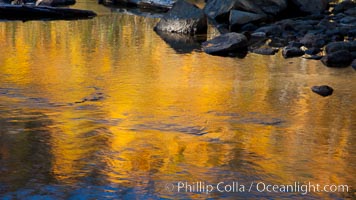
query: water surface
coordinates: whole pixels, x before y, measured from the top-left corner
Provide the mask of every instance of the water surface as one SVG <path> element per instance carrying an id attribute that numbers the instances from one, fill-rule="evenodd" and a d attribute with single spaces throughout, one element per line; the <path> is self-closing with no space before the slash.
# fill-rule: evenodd
<path id="1" fill-rule="evenodd" d="M 355 197 L 356 141 L 356 91 L 354 84 L 356 73 L 351 68 L 333 69 L 325 67 L 318 61 L 305 60 L 298 58 L 284 60 L 281 55 L 265 56 L 250 54 L 244 59 L 215 57 L 202 53 L 198 44 L 184 38 L 190 44 L 172 43 L 172 39 L 154 33 L 153 28 L 158 19 L 119 13 L 90 1 L 79 1 L 75 7 L 95 10 L 100 15 L 92 20 L 59 21 L 0 22 L 0 196 L 4 199 L 156 199 L 164 198 L 291 199 L 335 199 Z M 351 186 L 349 192 L 323 193 L 310 193 L 303 195 L 299 192 L 290 193 L 248 192 L 216 192 L 210 193 L 176 191 L 178 181 L 190 183 L 216 184 L 220 182 L 246 184 L 262 182 L 269 184 L 292 184 L 296 182 L 305 183 L 346 185 Z M 328 84 L 336 90 L 332 96 L 324 98 L 311 92 L 310 86 Z"/>

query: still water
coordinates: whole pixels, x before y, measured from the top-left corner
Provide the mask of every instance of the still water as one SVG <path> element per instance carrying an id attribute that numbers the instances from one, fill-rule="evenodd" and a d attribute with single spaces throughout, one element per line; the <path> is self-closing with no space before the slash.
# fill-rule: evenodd
<path id="1" fill-rule="evenodd" d="M 319 61 L 308 61 L 300 58 L 284 60 L 280 55 L 272 56 L 249 55 L 244 59 L 215 57 L 200 52 L 198 44 L 178 44 L 152 31 L 158 18 L 148 18 L 116 12 L 93 1 L 79 1 L 75 7 L 94 10 L 100 15 L 92 20 L 67 21 L 0 22 L 0 198 L 5 199 L 155 199 L 166 198 L 287 199 L 328 199 L 355 198 L 356 150 L 356 89 L 354 85 L 356 72 L 351 69 L 332 69 L 324 67 Z M 305 184 L 310 183 L 316 185 L 349 185 L 349 192 L 313 192 L 302 195 L 302 191 L 290 193 L 261 191 L 263 184 L 270 185 Z M 328 84 L 335 89 L 334 95 L 324 98 L 311 92 L 310 86 Z M 234 184 L 241 190 L 237 192 L 224 187 Z M 208 184 L 215 188 L 210 193 L 202 192 Z"/>

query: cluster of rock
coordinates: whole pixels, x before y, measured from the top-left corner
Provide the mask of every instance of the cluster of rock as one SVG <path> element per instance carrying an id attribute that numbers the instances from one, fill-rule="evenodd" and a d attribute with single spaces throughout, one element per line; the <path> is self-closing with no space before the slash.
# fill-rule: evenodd
<path id="1" fill-rule="evenodd" d="M 194 5 L 183 0 L 178 0 L 171 9 L 161 20 L 155 27 L 156 32 L 168 32 L 191 35 L 203 34 L 207 32 L 207 24 L 210 23 L 217 29 L 220 35 L 212 39 L 202 43 L 202 49 L 209 54 L 224 56 L 236 56 L 243 55 L 249 52 L 266 55 L 272 55 L 276 53 L 281 49 L 282 55 L 286 58 L 303 56 L 308 59 L 321 59 L 322 63 L 329 67 L 346 67 L 351 65 L 356 69 L 356 1 L 352 0 L 347 0 L 337 4 L 333 4 L 327 0 L 265 0 L 261 1 L 249 0 L 208 0 L 204 8 L 201 9 Z"/>
<path id="2" fill-rule="evenodd" d="M 162 9 L 167 10 L 171 8 L 176 1 L 177 0 L 99 0 L 99 3 L 106 4 L 115 4 L 129 6 L 135 6 L 143 8 L 158 9 Z"/>

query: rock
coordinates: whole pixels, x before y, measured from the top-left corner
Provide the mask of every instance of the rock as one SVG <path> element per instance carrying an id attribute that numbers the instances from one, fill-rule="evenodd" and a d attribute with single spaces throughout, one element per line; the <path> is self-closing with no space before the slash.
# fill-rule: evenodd
<path id="1" fill-rule="evenodd" d="M 172 8 L 176 0 L 139 0 L 137 4 L 139 6 L 137 7 L 150 8 L 161 8 L 168 9 Z"/>
<path id="2" fill-rule="evenodd" d="M 190 53 L 195 50 L 197 50 L 201 48 L 201 40 L 202 38 L 205 42 L 204 38 L 196 37 L 182 34 L 165 32 L 160 31 L 156 31 L 157 34 L 173 49 L 179 54 Z"/>
<path id="3" fill-rule="evenodd" d="M 268 44 L 269 46 L 274 47 L 285 47 L 288 43 L 288 41 L 284 39 L 275 37 L 273 38 L 272 38 L 270 42 Z"/>
<path id="4" fill-rule="evenodd" d="M 36 6 L 54 6 L 52 7 L 61 6 L 74 5 L 76 2 L 76 0 L 37 0 L 36 2 Z"/>
<path id="5" fill-rule="evenodd" d="M 209 0 L 206 4 L 204 8 L 204 12 L 210 17 L 214 19 L 221 17 L 224 15 L 228 14 L 232 9 L 241 10 L 257 14 L 270 15 L 276 16 L 277 15 L 281 12 L 287 8 L 287 0 L 265 0 L 261 1 L 245 0 Z"/>
<path id="6" fill-rule="evenodd" d="M 66 8 L 59 8 L 44 6 L 38 6 L 16 5 L 12 5 L 4 4 L 0 6 L 0 19 L 13 20 L 21 20 L 25 21 L 30 20 L 40 20 L 44 19 L 49 20 L 49 19 L 54 20 L 63 20 L 86 19 L 94 18 L 97 14 L 92 11 Z"/>
<path id="7" fill-rule="evenodd" d="M 291 0 L 299 9 L 301 11 L 305 13 L 313 14 L 320 13 L 321 13 L 327 9 L 328 4 L 328 0 Z"/>
<path id="8" fill-rule="evenodd" d="M 323 57 L 319 55 L 310 55 L 306 54 L 301 57 L 305 59 L 315 60 L 319 60 Z"/>
<path id="9" fill-rule="evenodd" d="M 324 46 L 325 45 L 325 41 L 324 40 L 321 36 L 322 35 L 316 34 L 318 35 L 312 34 L 306 34 L 300 41 L 305 47 L 310 48 L 314 47 L 316 48 L 320 48 Z"/>
<path id="10" fill-rule="evenodd" d="M 343 1 L 335 6 L 333 10 L 333 14 L 334 12 L 335 14 L 343 12 L 349 9 L 354 8 L 356 7 L 356 2 L 350 1 L 351 0 L 347 0 Z"/>
<path id="11" fill-rule="evenodd" d="M 235 4 L 236 0 L 209 0 L 206 4 L 203 10 L 206 15 L 213 19 L 215 19 L 220 16 L 228 13 L 233 9 Z"/>
<path id="12" fill-rule="evenodd" d="M 347 16 L 345 17 L 340 20 L 340 23 L 345 24 L 355 25 L 356 23 L 356 17 L 351 16 Z"/>
<path id="13" fill-rule="evenodd" d="M 284 58 L 298 57 L 304 55 L 304 51 L 299 48 L 295 47 L 286 47 L 282 49 L 282 54 Z"/>
<path id="14" fill-rule="evenodd" d="M 281 35 L 282 31 L 281 27 L 279 25 L 271 24 L 272 25 L 267 25 L 259 28 L 254 32 L 264 32 L 267 36 L 271 36 L 272 35 L 277 37 Z"/>
<path id="15" fill-rule="evenodd" d="M 192 35 L 202 33 L 207 33 L 207 20 L 202 10 L 198 8 L 198 7 L 183 0 L 178 0 L 174 5 L 172 9 L 158 22 L 154 29 L 157 31 L 161 31 L 179 33 Z"/>
<path id="16" fill-rule="evenodd" d="M 223 55 L 227 56 L 231 53 L 238 52 L 245 52 L 247 48 L 247 39 L 245 35 L 237 33 L 231 32 L 233 33 L 229 33 L 223 34 L 205 42 L 202 45 L 204 51 L 209 54 L 216 55 Z"/>
<path id="17" fill-rule="evenodd" d="M 237 10 L 231 10 L 229 20 L 231 25 L 235 26 L 236 25 L 243 25 L 252 22 L 258 21 L 262 19 L 266 18 L 266 15 L 260 14 L 256 14 L 254 13 Z"/>
<path id="18" fill-rule="evenodd" d="M 354 70 L 356 70 L 356 59 L 354 59 L 351 65 Z"/>
<path id="19" fill-rule="evenodd" d="M 338 51 L 343 50 L 352 51 L 356 51 L 356 41 L 347 42 L 341 41 L 343 42 L 332 42 L 327 45 L 326 44 L 325 50 L 327 54 L 329 54 Z"/>
<path id="20" fill-rule="evenodd" d="M 352 16 L 356 17 L 356 7 L 352 8 L 351 8 L 345 11 L 344 13 L 350 16 Z"/>
<path id="21" fill-rule="evenodd" d="M 253 53 L 264 55 L 273 55 L 279 51 L 278 49 L 267 47 L 263 47 L 253 50 Z"/>
<path id="22" fill-rule="evenodd" d="M 333 94 L 333 88 L 329 87 L 331 86 L 324 85 L 320 85 L 322 86 L 314 86 L 310 89 L 315 93 L 318 94 L 324 97 L 329 96 Z"/>
<path id="23" fill-rule="evenodd" d="M 167 10 L 171 8 L 176 1 L 177 0 L 99 0 L 100 3 L 109 4 L 111 3 L 116 4 L 132 5 L 134 6 L 153 9 L 163 9 Z"/>
<path id="24" fill-rule="evenodd" d="M 321 59 L 322 63 L 327 66 L 330 67 L 336 67 L 338 68 L 347 67 L 351 64 L 352 60 L 352 56 L 350 52 L 346 50 L 338 50 L 340 51 L 333 52 L 328 54 Z"/>
<path id="25" fill-rule="evenodd" d="M 313 47 L 311 48 L 310 48 L 306 50 L 305 51 L 306 54 L 311 55 L 316 55 L 316 54 L 320 53 L 321 50 L 318 48 Z"/>

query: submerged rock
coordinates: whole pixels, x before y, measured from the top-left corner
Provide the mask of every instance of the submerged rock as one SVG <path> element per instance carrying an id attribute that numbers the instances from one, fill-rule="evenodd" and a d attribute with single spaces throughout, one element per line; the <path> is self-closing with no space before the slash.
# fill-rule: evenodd
<path id="1" fill-rule="evenodd" d="M 223 34 L 205 42 L 202 45 L 204 51 L 209 54 L 216 55 L 223 55 L 227 56 L 231 53 L 241 52 L 246 52 L 247 50 L 247 44 L 248 44 L 246 36 L 242 34 L 231 32 L 233 33 L 229 33 Z"/>
<path id="2" fill-rule="evenodd" d="M 321 59 L 321 60 L 323 64 L 329 67 L 335 67 L 339 68 L 348 67 L 351 63 L 353 59 L 352 55 L 349 51 L 345 50 L 338 50 L 340 51 L 333 52 L 328 54 Z"/>
<path id="3" fill-rule="evenodd" d="M 330 88 L 332 87 L 325 85 L 321 85 L 323 86 L 314 86 L 310 89 L 315 93 L 318 94 L 324 97 L 329 96 L 333 94 L 333 88 Z"/>
<path id="4" fill-rule="evenodd" d="M 160 31 L 177 33 L 188 34 L 192 35 L 202 33 L 207 33 L 207 20 L 202 10 L 196 6 L 183 0 L 178 0 L 174 5 L 172 9 L 162 18 L 154 28 L 156 31 Z"/>

